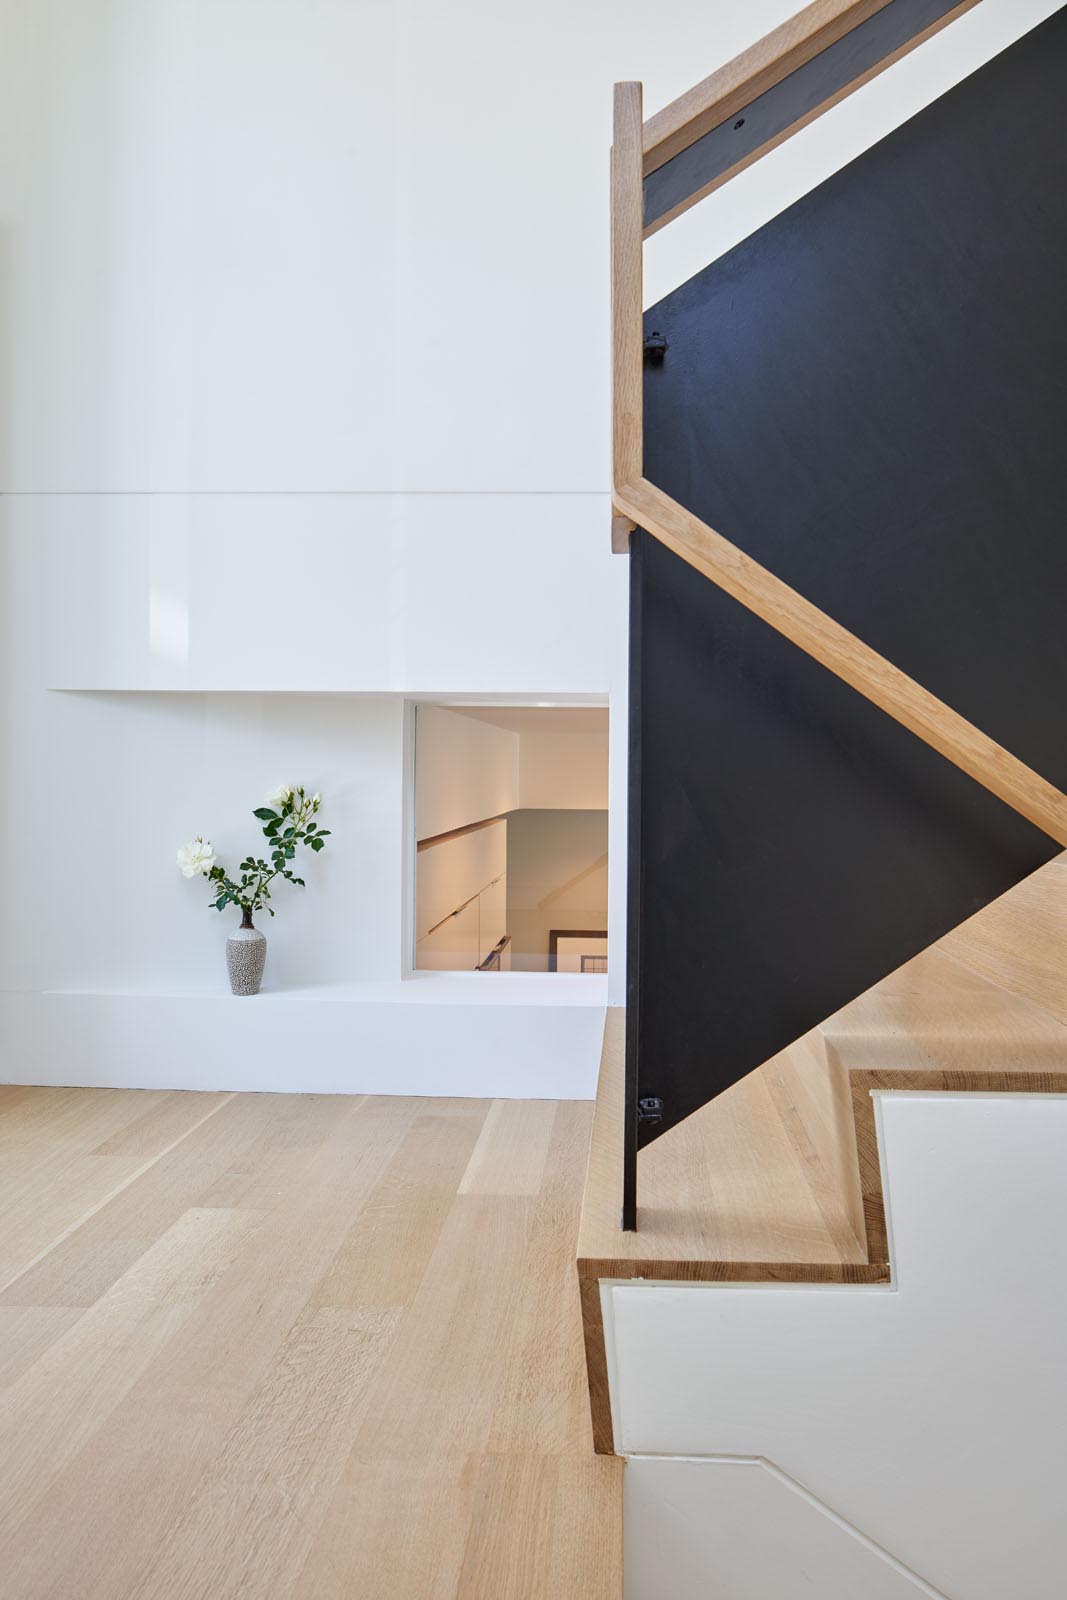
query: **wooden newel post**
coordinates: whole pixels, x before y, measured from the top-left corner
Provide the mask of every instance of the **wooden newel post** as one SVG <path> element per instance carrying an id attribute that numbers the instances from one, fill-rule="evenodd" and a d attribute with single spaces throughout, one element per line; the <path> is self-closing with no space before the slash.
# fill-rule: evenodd
<path id="1" fill-rule="evenodd" d="M 643 368 L 643 281 L 642 277 L 643 215 L 642 89 L 640 82 L 625 82 L 614 85 L 614 123 L 611 174 L 612 440 L 613 490 L 639 482 L 643 474 L 643 419 L 642 396 Z M 612 522 L 612 549 L 625 551 L 634 522 L 616 506 Z"/>

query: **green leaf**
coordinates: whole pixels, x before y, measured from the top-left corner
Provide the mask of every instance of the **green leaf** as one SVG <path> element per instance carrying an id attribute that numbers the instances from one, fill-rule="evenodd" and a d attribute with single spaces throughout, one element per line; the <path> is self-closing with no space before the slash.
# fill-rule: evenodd
<path id="1" fill-rule="evenodd" d="M 321 836 L 318 836 L 310 841 L 311 848 L 317 853 L 325 847 Z"/>
<path id="2" fill-rule="evenodd" d="M 257 818 L 266 822 L 280 820 L 279 813 L 269 808 L 263 807 L 254 810 L 253 815 Z"/>
<path id="3" fill-rule="evenodd" d="M 331 830 L 320 829 L 318 837 L 322 838 L 327 837 L 331 832 Z"/>

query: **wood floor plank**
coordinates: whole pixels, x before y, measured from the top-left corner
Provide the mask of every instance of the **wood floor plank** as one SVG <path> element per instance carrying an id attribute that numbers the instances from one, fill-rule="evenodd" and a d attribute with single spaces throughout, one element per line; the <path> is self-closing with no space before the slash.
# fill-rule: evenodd
<path id="1" fill-rule="evenodd" d="M 494 1100 L 491 1105 L 483 1130 L 459 1189 L 460 1194 L 533 1195 L 539 1190 L 555 1115 L 556 1102 L 542 1100 Z"/>
<path id="2" fill-rule="evenodd" d="M 365 1408 L 368 1392 L 400 1314 L 397 1309 L 357 1311 L 322 1306 L 299 1317 L 230 1432 L 187 1509 L 161 1544 L 146 1575 L 131 1591 L 136 1600 L 231 1600 L 249 1593 L 289 1594 L 306 1562 L 347 1459 L 354 1411 Z"/>
<path id="3" fill-rule="evenodd" d="M 580 1200 L 572 1174 L 581 1168 L 589 1148 L 592 1104 L 571 1102 L 558 1107 L 542 1185 L 531 1210 L 524 1256 L 516 1276 L 514 1308 L 506 1330 L 503 1368 L 505 1375 L 494 1409 L 486 1447 L 491 1454 L 586 1456 L 592 1449 L 588 1399 L 584 1372 L 574 1353 L 582 1349 L 581 1305 L 574 1265 L 574 1243 L 578 1231 Z"/>
<path id="4" fill-rule="evenodd" d="M 72 1087 L 44 1087 L 27 1089 L 23 1086 L 8 1086 L 0 1103 L 0 1147 L 6 1156 L 14 1148 L 31 1142 L 42 1132 L 47 1135 L 47 1146 L 37 1145 L 38 1155 L 75 1146 L 86 1152 L 101 1139 L 142 1115 L 146 1108 L 159 1104 L 167 1097 L 168 1091 L 112 1089 L 96 1089 L 88 1099 L 83 1090 Z"/>
<path id="5" fill-rule="evenodd" d="M 399 1460 L 350 1460 L 344 1481 L 338 1487 L 293 1594 L 293 1600 L 361 1600 L 380 1595 L 391 1600 L 467 1600 L 459 1586 L 474 1509 L 481 1458 L 461 1456 L 428 1457 Z M 618 1600 L 622 1589 L 594 1588 L 585 1594 L 564 1584 L 558 1596 L 586 1600 Z"/>
<path id="6" fill-rule="evenodd" d="M 46 1350 L 72 1326 L 84 1312 L 81 1308 L 46 1306 L 0 1307 L 0 1390 L 8 1388 L 42 1357 Z"/>
<path id="7" fill-rule="evenodd" d="M 380 1377 L 380 1401 L 357 1434 L 353 1454 L 364 1459 L 409 1458 L 428 1453 L 437 1457 L 481 1453 L 486 1447 L 495 1408 L 507 1379 L 505 1359 L 508 1331 L 520 1297 L 516 1267 L 524 1255 L 532 1203 L 531 1197 L 460 1194 L 455 1198 L 419 1288 L 403 1320 Z"/>
<path id="8" fill-rule="evenodd" d="M 207 1121 L 233 1096 L 201 1094 L 177 1095 L 123 1091 L 121 1101 L 110 1096 L 105 1108 L 106 1126 L 101 1142 L 92 1143 L 101 1131 L 98 1111 L 91 1105 L 74 1129 L 56 1136 L 27 1130 L 24 1118 L 21 1139 L 28 1180 L 20 1184 L 10 1145 L 4 1154 L 4 1204 L 0 1213 L 0 1299 L 10 1296 L 11 1287 L 59 1244 Z"/>
<path id="9" fill-rule="evenodd" d="M 59 1127 L 53 1172 L 73 1211 L 96 1196 L 92 1166 L 148 1160 L 146 1168 L 20 1277 L 0 1312 L 0 1526 L 3 1600 L 468 1600 L 472 1597 L 617 1600 L 620 1507 L 615 1463 L 590 1458 L 572 1263 L 591 1107 L 542 1101 L 497 1114 L 487 1137 L 489 1103 L 380 1097 L 234 1096 L 157 1159 L 145 1154 L 191 1116 L 171 1095 L 133 1107 L 110 1094 L 94 1109 L 94 1091 L 35 1092 L 8 1105 L 17 1145 L 47 1149 L 51 1115 Z"/>
<path id="10" fill-rule="evenodd" d="M 242 1237 L 255 1223 L 251 1213 L 202 1210 L 187 1212 L 134 1266 L 6 1391 L 0 1418 L 0 1547 L 10 1550 L 13 1534 L 47 1496 L 61 1470 L 76 1457 L 131 1388 L 157 1352 L 172 1338 L 232 1257 Z"/>
<path id="11" fill-rule="evenodd" d="M 59 1574 L 78 1568 L 80 1600 L 112 1600 L 135 1593 L 180 1514 L 193 1500 L 258 1385 L 265 1381 L 352 1220 L 400 1141 L 417 1102 L 376 1103 L 342 1098 L 301 1098 L 308 1125 L 300 1181 L 274 1187 L 273 1210 L 207 1208 L 205 1214 L 246 1218 L 247 1242 L 176 1334 L 132 1385 L 57 1484 L 39 1518 L 33 1545 L 14 1544 L 9 1557 L 58 1582 Z M 123 1508 L 123 1538 L 115 1538 L 114 1509 L 101 1517 L 100 1505 Z M 273 1154 L 283 1162 L 290 1152 L 284 1146 Z"/>
<path id="12" fill-rule="evenodd" d="M 16 1283 L 86 1219 L 104 1206 L 137 1176 L 142 1163 L 131 1157 L 106 1157 L 78 1154 L 42 1171 L 36 1183 L 26 1186 L 0 1219 L 0 1303 L 11 1303 L 11 1292 Z"/>
<path id="13" fill-rule="evenodd" d="M 622 1459 L 571 1459 L 524 1455 L 488 1456 L 480 1464 L 473 1514 L 457 1590 L 464 1600 L 539 1600 L 557 1594 L 587 1595 L 598 1591 L 621 1594 L 622 1566 L 621 1530 L 610 1513 L 621 1491 Z"/>
<path id="14" fill-rule="evenodd" d="M 10 1277 L 0 1296 L 0 1304 L 91 1306 L 187 1209 L 220 1203 L 214 1186 L 254 1145 L 277 1112 L 270 1096 L 251 1096 L 237 1105 L 231 1096 L 157 1159 L 124 1167 L 125 1179 L 99 1195 L 96 1182 L 79 1185 L 73 1172 L 55 1186 L 60 1200 L 78 1193 L 95 1201 L 81 1216 L 73 1206 L 74 1226 L 49 1236 L 48 1248 L 23 1263 L 19 1273 Z M 116 1156 L 87 1159 L 130 1163 L 134 1158 Z"/>
<path id="15" fill-rule="evenodd" d="M 27 1102 L 0 1120 L 0 1159 L 3 1163 L 4 1184 L 0 1194 L 0 1222 L 49 1196 L 62 1178 L 62 1198 L 72 1202 L 83 1193 L 78 1176 L 65 1177 L 69 1168 L 76 1167 L 87 1173 L 92 1170 L 91 1158 L 98 1145 L 144 1114 L 147 1105 L 158 1105 L 163 1096 L 133 1091 L 101 1091 L 105 1099 L 80 1107 L 70 1096 L 77 1091 L 52 1090 L 44 1107 Z M 135 1155 L 112 1155 L 113 1170 L 134 1170 L 140 1162 Z"/>
<path id="16" fill-rule="evenodd" d="M 158 1157 L 203 1123 L 210 1115 L 233 1098 L 232 1093 L 202 1093 L 168 1092 L 160 1101 L 144 1110 L 121 1128 L 110 1134 L 94 1149 L 94 1153 L 103 1156 L 135 1156 L 144 1159 Z"/>
<path id="17" fill-rule="evenodd" d="M 409 1304 L 419 1288 L 484 1122 L 485 1105 L 482 1116 L 416 1116 L 398 1151 L 378 1182 L 316 1293 L 314 1304 L 324 1306 L 403 1306 Z"/>

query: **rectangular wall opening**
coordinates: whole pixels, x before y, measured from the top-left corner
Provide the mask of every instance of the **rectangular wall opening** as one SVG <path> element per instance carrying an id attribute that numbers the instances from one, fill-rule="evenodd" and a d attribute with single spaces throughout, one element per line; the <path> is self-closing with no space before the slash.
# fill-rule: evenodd
<path id="1" fill-rule="evenodd" d="M 416 888 L 414 965 L 416 970 L 601 974 L 607 972 L 608 826 L 608 716 L 607 707 L 419 705 L 416 709 L 415 752 Z"/>

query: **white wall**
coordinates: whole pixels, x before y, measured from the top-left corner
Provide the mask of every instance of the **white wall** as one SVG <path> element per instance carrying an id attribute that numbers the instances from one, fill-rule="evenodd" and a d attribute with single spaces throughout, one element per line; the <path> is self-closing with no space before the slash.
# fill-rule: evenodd
<path id="1" fill-rule="evenodd" d="M 662 0 L 652 26 L 646 0 L 545 0 L 534 12 L 472 0 L 446 6 L 419 0 L 3 0 L 4 213 L 9 301 L 19 308 L 10 351 L 2 482 L 18 491 L 606 491 L 608 474 L 607 174 L 612 80 L 643 77 L 650 112 L 797 9 L 794 0 Z M 722 193 L 722 207 L 747 231 L 832 164 L 841 163 L 1052 8 L 1050 0 L 987 0 L 921 56 L 911 56 L 772 158 L 749 203 L 750 178 Z M 653 248 L 683 267 L 680 231 L 667 229 Z"/>
<path id="2" fill-rule="evenodd" d="M 709 1600 L 709 1595 L 738 1600 L 850 1600 L 942 1600 L 934 1590 L 771 1464 L 758 1458 L 636 1457 L 629 1459 L 624 1480 L 624 1600 Z"/>
<path id="3" fill-rule="evenodd" d="M 420 841 L 515 809 L 519 801 L 519 734 L 430 704 L 416 709 L 415 756 L 416 836 Z"/>
<path id="4" fill-rule="evenodd" d="M 4 203 L 12 296 L 20 308 L 10 366 L 13 405 L 0 465 L 8 487 L 41 491 L 606 491 L 608 475 L 608 329 L 605 311 L 606 192 L 612 80 L 644 75 L 652 108 L 792 11 L 792 0 L 753 0 L 744 8 L 666 0 L 651 28 L 645 0 L 546 0 L 533 12 L 471 0 L 444 7 L 427 0 L 32 0 L 2 0 L 10 169 Z"/>
<path id="5" fill-rule="evenodd" d="M 513 970 L 541 970 L 547 960 L 550 930 L 570 928 L 588 931 L 607 927 L 608 883 L 608 818 L 603 811 L 522 810 L 509 819 L 507 841 L 507 901 L 508 929 L 512 936 L 511 958 Z"/>
<path id="6" fill-rule="evenodd" d="M 541 733 L 523 730 L 519 748 L 519 806 L 525 809 L 538 808 L 607 810 L 608 806 L 609 780 L 609 742 L 607 733 Z"/>
<path id="7" fill-rule="evenodd" d="M 1067 1287 L 1057 1266 L 1067 1219 L 1067 1098 L 1053 1095 L 937 1095 L 899 1092 L 876 1096 L 892 1263 L 892 1286 L 618 1284 L 603 1289 L 611 1363 L 613 1421 L 620 1450 L 638 1455 L 716 1457 L 723 1470 L 693 1479 L 674 1503 L 686 1531 L 675 1530 L 679 1577 L 667 1564 L 650 1583 L 648 1560 L 634 1556 L 626 1600 L 737 1592 L 728 1581 L 738 1559 L 779 1536 L 774 1506 L 736 1518 L 734 1490 L 722 1480 L 755 1458 L 770 1463 L 823 1508 L 920 1579 L 918 1592 L 958 1600 L 1052 1600 L 1063 1592 L 1062 1455 L 1067 1379 L 1062 1353 Z M 858 1553 L 847 1539 L 827 1549 L 820 1519 L 813 1519 L 811 1557 L 850 1564 Z M 842 1600 L 869 1589 L 828 1579 L 811 1592 Z M 768 1587 L 759 1600 L 791 1599 L 796 1590 Z M 628 1549 L 642 1542 L 640 1513 L 628 1532 Z M 694 1588 L 684 1574 L 703 1569 L 703 1584 Z M 657 1498 L 652 1468 L 645 1484 Z"/>
<path id="8" fill-rule="evenodd" d="M 473 970 L 485 960 L 507 932 L 507 849 L 508 819 L 503 818 L 444 839 L 418 851 L 416 859 L 416 938 L 415 965 L 422 970 Z"/>
<path id="9" fill-rule="evenodd" d="M 303 853 L 294 865 L 307 889 L 282 883 L 274 892 L 275 917 L 256 917 L 269 939 L 267 986 L 289 988 L 398 977 L 403 956 L 401 904 L 394 891 L 402 859 L 402 702 L 344 697 L 175 694 L 158 703 L 134 694 L 55 695 L 50 726 L 62 749 L 66 779 L 56 787 L 50 754 L 30 744 L 13 769 L 20 776 L 14 803 L 5 805 L 5 827 L 26 843 L 11 863 L 5 900 L 5 974 L 9 987 L 161 992 L 222 987 L 225 938 L 239 916 L 210 909 L 207 882 L 181 878 L 174 859 L 177 846 L 198 832 L 211 839 L 222 863 L 232 870 L 248 852 L 266 854 L 266 843 L 252 811 L 280 781 L 300 781 L 325 795 L 322 820 L 333 832 L 322 854 Z M 34 795 L 34 817 L 18 820 L 26 789 Z M 24 938 L 27 923 L 46 928 L 46 937 Z"/>
<path id="10" fill-rule="evenodd" d="M 664 0 L 651 24 L 647 0 L 548 0 L 534 11 L 462 0 L 0 0 L 0 435 L 5 613 L 7 816 L 18 821 L 17 911 L 6 924 L 0 974 L 12 1007 L 87 976 L 104 985 L 164 984 L 185 994 L 215 971 L 219 928 L 197 923 L 160 848 L 165 824 L 225 826 L 291 749 L 332 776 L 345 825 L 306 906 L 275 922 L 272 973 L 348 970 L 348 983 L 402 982 L 410 874 L 400 793 L 408 752 L 397 700 L 473 695 L 611 701 L 612 997 L 622 999 L 625 836 L 625 561 L 608 553 L 607 173 L 612 79 L 643 76 L 652 110 L 794 10 L 794 0 Z M 955 46 L 940 43 L 933 75 L 906 61 L 774 157 L 770 180 L 746 177 L 655 241 L 649 289 L 657 293 L 708 257 L 701 218 L 720 216 L 718 237 L 751 227 L 885 129 L 887 119 L 959 74 Z M 970 64 L 1054 7 L 1030 0 L 986 0 L 963 24 Z M 261 695 L 381 695 L 373 709 L 267 707 Z M 516 1010 L 514 1052 L 491 1041 L 499 1093 L 517 1082 L 530 1034 Z M 596 1053 L 576 1032 L 561 1075 L 578 1094 L 592 1090 Z M 122 1024 L 92 1070 L 149 1073 Z M 57 1065 L 19 1022 L 17 1070 L 80 1072 L 76 1054 Z M 397 1005 L 387 1053 L 401 1082 L 415 1048 L 414 1024 Z M 249 692 L 246 704 L 171 701 L 159 693 Z M 273 1084 L 307 1081 L 278 1054 Z M 352 767 L 333 748 L 340 729 L 351 733 Z M 354 927 L 333 938 L 342 903 L 350 904 Z M 128 931 L 152 911 L 152 938 Z"/>

